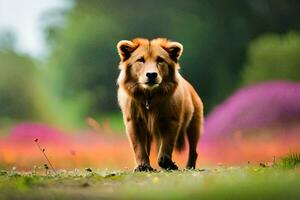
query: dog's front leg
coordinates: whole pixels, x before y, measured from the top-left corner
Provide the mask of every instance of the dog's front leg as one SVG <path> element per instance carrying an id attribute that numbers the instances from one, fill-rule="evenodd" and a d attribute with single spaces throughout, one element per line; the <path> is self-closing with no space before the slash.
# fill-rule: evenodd
<path id="1" fill-rule="evenodd" d="M 178 131 L 178 122 L 176 121 L 168 121 L 170 122 L 165 122 L 161 124 L 160 131 L 160 135 L 161 145 L 159 150 L 158 161 L 159 166 L 164 169 L 171 170 L 177 170 L 178 166 L 172 161 L 172 155 Z"/>
<path id="2" fill-rule="evenodd" d="M 136 167 L 134 171 L 153 171 L 153 169 L 150 164 L 149 158 L 151 141 L 149 141 L 150 139 L 148 133 L 146 129 L 141 123 L 137 123 L 136 121 L 132 120 L 126 123 L 126 131 L 128 136 L 131 143 L 131 145 L 135 155 Z"/>

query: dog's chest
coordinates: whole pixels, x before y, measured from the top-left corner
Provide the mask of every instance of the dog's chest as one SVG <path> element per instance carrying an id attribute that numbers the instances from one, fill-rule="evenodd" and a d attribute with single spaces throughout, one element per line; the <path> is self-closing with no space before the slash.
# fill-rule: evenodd
<path id="1" fill-rule="evenodd" d="M 140 118 L 141 123 L 145 125 L 148 131 L 151 135 L 154 135 L 159 133 L 160 121 L 160 113 L 156 111 L 152 110 L 145 110 L 143 111 L 145 112 L 141 113 Z"/>
<path id="2" fill-rule="evenodd" d="M 146 125 L 147 129 L 151 135 L 156 134 L 158 132 L 159 126 L 159 113 L 155 113 L 150 111 L 151 110 L 147 110 L 146 114 L 145 112 L 144 124 Z"/>
<path id="3" fill-rule="evenodd" d="M 137 114 L 141 126 L 144 126 L 151 135 L 156 135 L 161 133 L 159 132 L 165 131 L 161 129 L 163 129 L 169 121 L 174 119 L 178 119 L 179 112 L 176 112 L 176 107 L 172 106 L 172 104 L 168 103 L 153 104 L 151 103 L 147 109 L 146 105 L 142 105 L 140 104 L 136 109 L 138 113 Z"/>

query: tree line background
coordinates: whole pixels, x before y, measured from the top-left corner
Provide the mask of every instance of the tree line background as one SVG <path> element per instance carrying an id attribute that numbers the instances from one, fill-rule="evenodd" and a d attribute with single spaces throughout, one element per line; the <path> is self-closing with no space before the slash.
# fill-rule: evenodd
<path id="1" fill-rule="evenodd" d="M 218 0 L 191 0 L 187 1 L 177 0 L 151 1 L 129 0 L 73 0 L 73 6 L 66 10 L 50 10 L 41 17 L 48 46 L 48 55 L 40 59 L 36 59 L 20 53 L 16 50 L 14 34 L 8 31 L 1 30 L 0 35 L 0 125 L 23 121 L 40 121 L 68 126 L 77 127 L 83 124 L 86 117 L 92 117 L 96 119 L 119 112 L 116 96 L 119 57 L 116 50 L 116 43 L 122 39 L 131 39 L 135 37 L 144 37 L 148 38 L 165 37 L 182 43 L 184 47 L 184 52 L 181 58 L 181 72 L 194 86 L 204 101 L 206 114 L 238 88 L 265 81 L 278 79 L 296 81 L 300 81 L 300 2 L 296 0 L 230 0 L 226 1 Z"/>

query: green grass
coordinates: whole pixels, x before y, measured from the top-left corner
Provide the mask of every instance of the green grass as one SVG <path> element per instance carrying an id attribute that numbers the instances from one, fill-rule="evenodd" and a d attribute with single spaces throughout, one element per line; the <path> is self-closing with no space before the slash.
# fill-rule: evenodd
<path id="1" fill-rule="evenodd" d="M 249 199 L 300 199 L 300 170 L 297 168 L 286 170 L 276 167 L 244 166 L 246 167 L 220 167 L 198 170 L 188 170 L 169 172 L 163 171 L 152 173 L 136 173 L 120 171 L 113 172 L 102 170 L 90 172 L 77 170 L 71 171 L 60 170 L 57 175 L 48 175 L 42 174 L 38 175 L 34 172 L 24 173 L 12 171 L 0 171 L 0 200 L 9 199 L 99 199 L 103 198 L 108 199 L 196 199 Z"/>
<path id="2" fill-rule="evenodd" d="M 286 156 L 282 157 L 279 162 L 278 164 L 277 162 L 277 166 L 284 169 L 289 169 L 293 168 L 298 167 L 300 166 L 300 154 L 298 153 L 291 153 Z"/>

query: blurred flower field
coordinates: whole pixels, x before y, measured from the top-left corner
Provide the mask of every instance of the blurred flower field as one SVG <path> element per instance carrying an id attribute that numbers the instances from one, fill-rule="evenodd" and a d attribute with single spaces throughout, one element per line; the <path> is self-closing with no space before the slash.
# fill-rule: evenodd
<path id="1" fill-rule="evenodd" d="M 198 146 L 199 157 L 198 162 L 199 167 L 213 166 L 217 164 L 228 165 L 241 165 L 249 163 L 274 162 L 282 156 L 294 152 L 300 152 L 300 125 L 299 84 L 280 82 L 272 82 L 242 89 L 218 107 L 206 118 L 205 133 L 202 137 Z M 26 123 L 18 124 L 12 128 L 7 136 L 0 139 L 0 163 L 8 168 L 15 167 L 21 170 L 25 169 L 30 170 L 34 165 L 42 166 L 46 161 L 33 139 L 37 139 L 56 169 L 69 169 L 91 167 L 102 169 L 108 168 L 115 169 L 132 169 L 134 165 L 132 152 L 125 134 L 114 134 L 108 122 L 101 127 L 94 119 L 86 120 L 92 128 L 85 130 L 75 130 L 63 131 L 58 128 L 44 124 L 34 123 Z M 180 153 L 176 152 L 174 156 L 180 167 L 184 168 L 187 151 Z M 151 152 L 151 162 L 157 169 L 156 158 L 156 151 Z"/>

